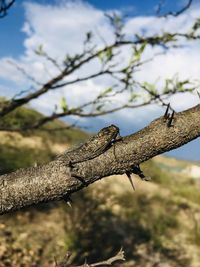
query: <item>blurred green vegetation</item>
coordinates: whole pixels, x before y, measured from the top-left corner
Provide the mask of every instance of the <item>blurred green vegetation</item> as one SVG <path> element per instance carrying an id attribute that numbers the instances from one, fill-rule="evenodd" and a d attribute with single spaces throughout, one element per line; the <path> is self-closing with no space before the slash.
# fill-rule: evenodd
<path id="1" fill-rule="evenodd" d="M 41 164 L 50 161 L 53 157 L 53 155 L 51 151 L 47 146 L 46 149 L 36 149 L 24 147 L 17 147 L 12 145 L 6 144 L 2 145 L 0 145 L 0 152 L 1 150 L 0 157 L 0 174 L 2 174 L 10 172 L 23 167 L 33 166 L 35 164 Z"/>
<path id="2" fill-rule="evenodd" d="M 198 187 L 194 185 L 186 183 L 182 184 L 180 184 L 180 185 L 173 188 L 173 193 L 184 198 L 187 198 L 188 200 L 193 202 L 197 204 L 200 204 L 200 191 Z"/>
<path id="3" fill-rule="evenodd" d="M 59 120 L 54 120 L 49 122 L 42 127 L 42 129 L 28 130 L 20 133 L 24 136 L 41 136 L 44 140 L 47 139 L 53 142 L 62 143 L 67 142 L 70 144 L 78 143 L 84 140 L 88 137 L 87 133 L 78 129 L 64 129 L 55 131 L 51 129 L 58 129 L 68 127 L 65 123 Z M 1 118 L 0 123 L 0 128 L 2 127 L 15 129 L 27 127 L 33 124 L 44 117 L 42 114 L 35 110 L 28 107 L 20 107 L 15 110 L 7 115 Z M 0 108 L 6 100 L 0 97 Z"/>
<path id="4" fill-rule="evenodd" d="M 41 164 L 50 161 L 55 155 L 50 147 L 50 143 L 67 144 L 74 144 L 82 142 L 90 135 L 85 132 L 78 129 L 68 129 L 53 131 L 50 130 L 53 129 L 60 128 L 68 126 L 64 122 L 57 120 L 55 120 L 45 125 L 42 129 L 23 131 L 19 134 L 25 137 L 34 137 L 36 136 L 41 138 L 43 146 L 40 149 L 39 147 L 35 148 L 29 147 L 25 145 L 18 145 L 18 141 L 16 140 L 15 144 L 9 142 L 9 141 L 2 143 L 0 141 L 0 174 L 3 174 L 7 172 L 13 171 L 21 167 L 25 167 L 32 166 L 35 164 Z M 0 128 L 2 127 L 16 129 L 25 127 L 37 121 L 43 117 L 43 115 L 35 110 L 27 107 L 21 107 L 1 118 L 0 123 Z M 0 98 L 0 105 L 4 105 L 5 99 Z M 15 137 L 11 137 L 9 138 L 15 139 Z"/>
<path id="5" fill-rule="evenodd" d="M 200 204 L 200 191 L 198 185 L 198 180 L 196 181 L 192 178 L 185 176 L 187 177 L 179 177 L 178 173 L 176 174 L 171 173 L 160 168 L 158 164 L 157 164 L 152 160 L 150 160 L 142 164 L 142 168 L 144 172 L 148 173 L 148 176 L 153 177 L 153 182 L 157 183 L 163 186 L 167 186 L 167 188 L 171 190 L 174 194 L 174 195 L 182 197 L 187 199 L 197 204 Z"/>
<path id="6" fill-rule="evenodd" d="M 73 262 L 80 264 L 84 262 L 87 257 L 87 262 L 94 262 L 100 259 L 111 257 L 122 247 L 126 253 L 126 259 L 127 263 L 120 263 L 115 266 L 147 266 L 142 263 L 146 255 L 139 254 L 139 247 L 144 246 L 149 253 L 153 255 L 158 252 L 163 262 L 167 262 L 173 260 L 175 264 L 170 266 L 182 266 L 187 267 L 190 261 L 187 257 L 181 258 L 182 251 L 177 247 L 170 248 L 169 242 L 173 237 L 174 232 L 178 231 L 179 227 L 178 214 L 179 210 L 174 208 L 166 198 L 166 200 L 159 195 L 151 197 L 142 193 L 135 195 L 131 192 L 122 192 L 117 195 L 113 194 L 112 187 L 112 183 L 90 188 L 77 194 L 73 199 L 73 208 L 70 209 L 66 206 L 63 207 L 64 211 L 64 217 L 66 222 L 65 229 L 66 233 L 65 238 L 66 251 L 73 251 Z"/>
<path id="7" fill-rule="evenodd" d="M 151 159 L 146 162 L 142 164 L 141 165 L 143 171 L 146 175 L 147 176 L 153 177 L 153 181 L 156 183 L 168 186 L 172 185 L 174 181 L 171 179 L 171 175 L 167 172 L 160 168 L 158 164 L 157 164 Z"/>

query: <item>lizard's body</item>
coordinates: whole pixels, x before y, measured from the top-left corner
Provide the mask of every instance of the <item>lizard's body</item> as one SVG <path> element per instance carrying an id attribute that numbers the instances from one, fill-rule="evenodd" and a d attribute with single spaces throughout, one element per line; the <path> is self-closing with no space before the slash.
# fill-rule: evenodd
<path id="1" fill-rule="evenodd" d="M 57 157 L 56 160 L 59 160 L 63 162 L 71 168 L 73 168 L 73 164 L 74 164 L 88 160 L 92 159 L 98 156 L 106 151 L 111 145 L 113 141 L 115 141 L 119 133 L 119 129 L 118 127 L 114 125 L 110 125 L 110 126 L 104 128 L 99 131 L 96 135 L 92 137 L 87 141 L 83 144 L 77 147 L 70 150 L 65 151 L 65 152 Z M 69 204 L 67 205 L 71 206 L 71 200 L 69 196 L 70 195 L 66 195 L 62 198 Z M 75 177 L 82 182 L 87 187 L 87 183 L 80 177 Z"/>
<path id="2" fill-rule="evenodd" d="M 95 158 L 105 152 L 112 144 L 114 142 L 117 140 L 117 136 L 119 136 L 119 129 L 118 127 L 114 125 L 110 125 L 110 126 L 104 128 L 99 131 L 98 133 L 83 144 L 74 149 L 65 151 L 65 152 L 57 157 L 56 160 L 60 160 L 62 161 L 67 165 L 72 168 L 74 164 L 78 163 Z M 135 189 L 133 183 L 131 179 L 131 173 L 134 173 L 140 176 L 140 178 L 144 179 L 145 177 L 141 170 L 140 170 L 139 166 L 133 166 L 131 170 L 132 171 L 127 171 L 126 173 L 130 181 L 133 188 L 134 189 Z M 76 177 L 83 182 L 83 184 L 87 185 L 84 180 L 80 177 Z M 66 197 L 67 201 L 69 200 L 68 196 Z"/>
<path id="3" fill-rule="evenodd" d="M 110 126 L 104 128 L 99 131 L 98 134 L 89 139 L 88 141 L 76 148 L 72 150 L 68 150 L 66 151 L 62 154 L 57 157 L 57 160 L 61 160 L 65 162 L 67 164 L 65 165 L 70 165 L 92 159 L 98 156 L 104 152 L 109 148 L 113 141 L 115 141 L 119 133 L 119 129 L 118 127 L 114 125 L 110 125 Z"/>

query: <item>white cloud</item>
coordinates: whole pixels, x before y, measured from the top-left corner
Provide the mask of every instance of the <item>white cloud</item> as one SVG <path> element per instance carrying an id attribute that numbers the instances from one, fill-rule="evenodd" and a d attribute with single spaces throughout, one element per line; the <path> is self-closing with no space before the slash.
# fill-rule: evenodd
<path id="1" fill-rule="evenodd" d="M 110 44 L 113 40 L 113 34 L 109 24 L 102 11 L 82 2 L 66 1 L 62 1 L 57 5 L 45 5 L 33 3 L 25 3 L 26 17 L 23 29 L 27 36 L 24 42 L 25 51 L 18 60 L 11 59 L 22 66 L 29 73 L 39 81 L 44 82 L 55 75 L 58 71 L 55 67 L 43 60 L 39 61 L 37 55 L 33 52 L 38 46 L 42 44 L 46 52 L 53 57 L 61 61 L 67 53 L 74 54 L 81 51 L 86 32 L 91 31 L 96 32 L 95 41 L 99 47 L 103 44 L 102 38 Z M 140 72 L 136 72 L 135 77 L 141 81 L 145 81 L 154 82 L 159 76 L 161 82 L 157 84 L 159 86 L 165 78 L 170 78 L 177 72 L 180 78 L 189 78 L 198 79 L 200 71 L 200 48 L 198 44 L 193 42 L 189 46 L 179 49 L 172 49 L 167 54 L 159 56 L 142 68 Z M 61 96 L 66 96 L 68 102 L 73 106 L 93 98 L 102 89 L 110 85 L 110 80 L 106 77 L 101 79 L 96 79 L 68 87 L 59 91 L 51 91 L 47 95 L 33 101 L 32 105 L 47 113 L 51 112 L 54 105 L 60 101 Z M 125 32 L 130 38 L 133 34 L 138 33 L 149 35 L 165 31 L 186 31 L 193 22 L 195 17 L 200 16 L 200 6 L 175 19 L 173 17 L 168 20 L 151 17 L 135 17 L 128 20 L 125 27 Z M 139 123 L 154 116 L 160 112 L 160 109 L 154 106 L 149 107 L 139 111 L 129 110 L 118 112 L 116 116 L 122 120 L 132 119 Z M 6 64 L 6 57 L 0 60 L 0 68 L 3 70 L 0 74 L 0 78 L 11 80 L 25 87 L 26 79 L 10 65 Z M 183 109 L 196 102 L 195 96 L 188 95 L 181 97 L 173 97 L 171 101 L 174 108 Z M 96 61 L 88 65 L 73 76 L 85 75 L 95 71 L 99 67 Z M 153 54 L 159 52 L 161 48 L 147 48 L 145 53 L 144 58 L 152 57 Z M 126 47 L 123 52 L 120 60 L 123 63 L 129 51 Z"/>
<path id="2" fill-rule="evenodd" d="M 94 33 L 97 29 L 106 40 L 112 40 L 112 33 L 103 12 L 81 2 L 62 1 L 63 4 L 57 6 L 36 4 L 30 3 L 25 4 L 27 21 L 23 30 L 30 36 L 25 40 L 26 56 L 30 55 L 37 46 L 41 44 L 44 46 L 45 51 L 55 57 L 59 57 L 63 58 L 64 53 L 74 54 L 82 51 L 82 44 L 85 38 L 85 33 L 89 31 L 94 31 Z"/>
<path id="3" fill-rule="evenodd" d="M 17 83 L 18 84 L 19 84 L 26 79 L 25 78 L 22 74 L 17 71 L 16 72 L 16 67 L 15 67 L 9 62 L 13 62 L 15 61 L 11 58 L 6 57 L 1 59 L 0 60 L 0 67 L 1 71 L 0 74 L 0 78 L 7 80 L 9 80 Z"/>
<path id="4" fill-rule="evenodd" d="M 71 108 L 78 106 L 81 103 L 85 103 L 94 99 L 96 94 L 96 93 L 101 91 L 102 87 L 97 85 L 94 86 L 93 82 L 89 80 L 82 83 L 83 84 L 72 85 L 70 86 L 66 89 L 62 89 L 58 91 L 50 91 L 46 94 L 35 100 L 31 103 L 45 113 L 48 113 L 49 109 L 51 112 L 55 105 L 59 106 L 61 99 L 61 97 L 65 96 L 68 105 Z"/>

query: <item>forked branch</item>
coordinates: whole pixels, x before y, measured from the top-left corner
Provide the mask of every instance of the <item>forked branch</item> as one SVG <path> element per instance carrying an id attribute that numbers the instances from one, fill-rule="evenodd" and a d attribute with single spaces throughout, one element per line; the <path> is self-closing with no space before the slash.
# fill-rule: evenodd
<path id="1" fill-rule="evenodd" d="M 58 264 L 57 262 L 55 267 L 91 267 L 106 266 L 110 266 L 114 263 L 118 261 L 124 261 L 125 259 L 124 253 L 123 249 L 119 249 L 121 250 L 114 256 L 106 260 L 90 264 L 86 262 L 82 265 L 77 266 L 73 266 L 69 264 L 68 263 L 70 256 L 70 255 L 71 254 L 67 253 L 63 260 L 59 263 Z"/>

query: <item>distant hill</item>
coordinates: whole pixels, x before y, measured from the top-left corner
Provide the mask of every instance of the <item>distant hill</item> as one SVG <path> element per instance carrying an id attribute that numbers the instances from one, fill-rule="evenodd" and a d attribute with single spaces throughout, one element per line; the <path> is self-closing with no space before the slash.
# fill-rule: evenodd
<path id="1" fill-rule="evenodd" d="M 154 158 L 155 165 L 156 164 L 162 169 L 173 174 L 176 174 L 182 176 L 187 176 L 196 179 L 200 179 L 200 164 L 199 162 L 195 162 L 177 159 L 175 158 L 166 157 L 162 156 L 158 156 Z"/>
<path id="2" fill-rule="evenodd" d="M 50 160 L 57 154 L 62 152 L 71 145 L 83 142 L 87 137 L 88 139 L 89 134 L 79 129 L 63 129 L 67 127 L 65 123 L 59 120 L 55 120 L 48 123 L 43 127 L 43 131 L 39 129 L 21 132 L 10 132 L 0 131 L 0 174 L 15 170 L 20 167 L 27 167 L 32 165 L 46 162 Z M 16 128 L 22 127 L 34 122 L 43 117 L 43 115 L 33 109 L 26 107 L 21 107 L 6 116 L 0 119 L 0 126 Z M 51 130 L 54 129 L 59 129 L 64 128 L 60 130 Z"/>

